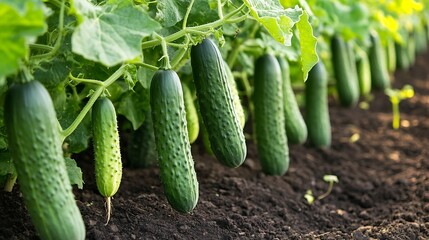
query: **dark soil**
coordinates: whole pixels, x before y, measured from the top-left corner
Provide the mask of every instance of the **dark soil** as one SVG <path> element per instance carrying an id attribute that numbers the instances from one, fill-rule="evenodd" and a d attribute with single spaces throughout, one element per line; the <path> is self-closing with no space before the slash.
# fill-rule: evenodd
<path id="1" fill-rule="evenodd" d="M 220 165 L 215 158 L 206 154 L 195 144 L 193 150 L 200 187 L 200 198 L 197 206 L 191 214 L 180 214 L 171 209 L 164 196 L 156 168 L 140 170 L 125 169 L 121 186 L 113 201 L 113 215 L 109 224 L 105 227 L 105 212 L 102 198 L 98 195 L 94 182 L 90 157 L 79 159 L 78 164 L 85 173 L 85 190 L 75 190 L 77 200 L 86 225 L 87 239 L 361 239 L 429 239 L 429 53 L 418 58 L 416 65 L 409 70 L 396 73 L 394 87 L 400 88 L 407 83 L 414 85 L 416 96 L 401 103 L 402 127 L 398 130 L 391 130 L 391 105 L 384 93 L 375 93 L 369 110 L 341 108 L 331 100 L 331 120 L 333 128 L 333 143 L 330 149 L 320 150 L 305 146 L 290 146 L 291 163 L 289 172 L 283 177 L 266 176 L 261 171 L 254 143 L 248 142 L 248 157 L 244 165 L 237 169 L 229 169 Z M 17 187 L 12 193 L 0 192 L 0 211 L 3 216 L 0 220 L 0 239 L 33 239 L 37 238 Z M 309 206 L 303 196 L 308 188 L 318 195 L 322 194 L 329 186 L 321 180 L 325 174 L 335 174 L 340 180 L 328 197 Z M 353 143 L 349 141 L 352 134 L 359 134 L 359 140 Z"/>

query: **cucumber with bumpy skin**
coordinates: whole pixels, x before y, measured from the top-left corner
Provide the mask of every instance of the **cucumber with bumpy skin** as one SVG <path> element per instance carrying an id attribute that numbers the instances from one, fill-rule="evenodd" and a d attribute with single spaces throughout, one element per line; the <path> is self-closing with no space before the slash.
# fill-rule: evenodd
<path id="1" fill-rule="evenodd" d="M 115 109 L 111 101 L 105 97 L 100 97 L 94 104 L 92 111 L 92 121 L 93 139 L 95 158 L 95 171 L 97 188 L 106 201 L 107 211 L 107 220 L 106 224 L 109 223 L 111 210 L 111 197 L 118 191 L 122 176 L 122 165 L 120 149 L 119 136 L 117 124 L 117 118 Z"/>
<path id="2" fill-rule="evenodd" d="M 270 175 L 282 175 L 288 170 L 289 164 L 289 152 L 285 127 L 283 95 L 281 71 L 278 61 L 273 55 L 265 54 L 257 59 L 255 64 L 254 85 L 254 99 L 255 127 L 258 152 L 263 172 Z"/>
<path id="3" fill-rule="evenodd" d="M 85 239 L 85 228 L 81 214 L 75 202 L 65 164 L 55 110 L 49 94 L 42 84 L 37 81 L 13 84 L 7 92 L 5 100 L 4 113 L 10 152 L 19 176 L 20 188 L 33 223 L 41 239 Z"/>
<path id="4" fill-rule="evenodd" d="M 352 107 L 356 105 L 358 101 L 359 97 L 359 89 L 357 77 L 354 72 L 351 68 L 351 59 L 349 46 L 338 34 L 332 38 L 331 43 L 332 57 L 334 73 L 336 81 L 337 90 L 340 102 L 344 106 L 348 107 Z"/>
<path id="5" fill-rule="evenodd" d="M 246 120 L 245 114 L 239 96 L 236 83 L 233 75 L 231 70 L 227 64 L 228 63 L 224 62 L 226 71 L 227 71 L 227 74 L 230 85 L 231 93 L 233 99 L 234 105 L 237 115 L 239 119 L 241 128 L 244 129 L 245 124 Z"/>
<path id="6" fill-rule="evenodd" d="M 182 84 L 183 95 L 185 107 L 187 123 L 188 134 L 190 143 L 192 144 L 197 139 L 200 129 L 198 115 L 197 111 L 192 95 L 191 91 L 187 85 L 186 84 Z"/>
<path id="7" fill-rule="evenodd" d="M 153 77 L 151 84 L 150 101 L 152 112 L 153 124 L 158 155 L 158 163 L 160 171 L 160 176 L 168 202 L 177 211 L 186 213 L 192 211 L 196 205 L 198 200 L 198 184 L 194 167 L 194 162 L 191 153 L 191 146 L 189 142 L 184 102 L 181 84 L 178 76 L 173 70 L 158 70 Z"/>
<path id="8" fill-rule="evenodd" d="M 374 89 L 383 90 L 390 87 L 390 80 L 384 50 L 385 50 L 381 44 L 381 40 L 376 32 L 372 32 L 370 35 L 371 42 L 372 44 L 369 50 L 369 58 L 371 73 L 372 88 Z"/>
<path id="9" fill-rule="evenodd" d="M 301 113 L 298 105 L 296 101 L 295 95 L 292 89 L 290 78 L 289 65 L 285 59 L 281 57 L 277 57 L 281 71 L 282 81 L 282 87 L 284 103 L 285 126 L 286 130 L 287 138 L 288 142 L 292 144 L 301 144 L 305 142 L 307 138 L 307 128 L 304 120 Z"/>
<path id="10" fill-rule="evenodd" d="M 217 158 L 223 165 L 234 168 L 240 166 L 244 161 L 246 157 L 247 151 L 244 134 L 242 130 L 237 112 L 234 106 L 234 101 L 232 97 L 231 90 L 224 61 L 216 45 L 209 39 L 205 39 L 199 44 L 191 48 L 191 62 L 198 102 L 201 110 L 201 114 L 209 136 L 211 147 Z"/>
<path id="11" fill-rule="evenodd" d="M 362 96 L 366 96 L 370 94 L 371 90 L 371 74 L 370 65 L 369 61 L 368 56 L 365 51 L 361 50 L 360 52 L 359 50 L 359 57 L 356 62 L 356 65 L 358 76 L 360 91 Z"/>
<path id="12" fill-rule="evenodd" d="M 396 57 L 395 46 L 395 42 L 393 38 L 391 37 L 389 37 L 385 40 L 387 41 L 385 53 L 386 53 L 386 57 L 387 67 L 389 72 L 392 73 L 396 70 Z"/>
<path id="13" fill-rule="evenodd" d="M 323 64 L 320 59 L 319 61 L 312 69 L 309 73 L 305 89 L 306 108 L 306 113 L 305 117 L 308 130 L 308 139 L 311 144 L 317 147 L 329 147 L 331 144 L 331 127 L 329 113 L 327 84 L 328 84 L 327 74 Z"/>

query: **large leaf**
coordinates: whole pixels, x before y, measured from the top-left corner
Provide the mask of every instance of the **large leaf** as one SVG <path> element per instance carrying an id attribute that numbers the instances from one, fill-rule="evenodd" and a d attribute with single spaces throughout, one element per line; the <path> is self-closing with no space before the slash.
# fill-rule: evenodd
<path id="1" fill-rule="evenodd" d="M 183 0 L 177 0 L 173 1 L 169 0 L 158 0 L 157 2 L 157 6 L 156 19 L 161 22 L 161 24 L 165 27 L 169 27 L 174 26 L 177 22 L 181 21 L 184 17 L 190 2 L 191 1 Z"/>
<path id="2" fill-rule="evenodd" d="M 308 20 L 308 15 L 305 10 L 301 16 L 300 20 L 297 24 L 297 28 L 299 33 L 299 39 L 301 52 L 300 57 L 301 62 L 302 66 L 303 77 L 304 81 L 308 78 L 308 73 L 317 62 L 318 58 L 316 51 L 317 38 L 313 34 L 312 28 Z"/>
<path id="3" fill-rule="evenodd" d="M 72 51 L 81 55 L 87 59 L 99 62 L 107 66 L 113 66 L 125 61 L 134 59 L 141 54 L 141 43 L 143 38 L 150 35 L 161 27 L 159 23 L 154 20 L 141 7 L 133 6 L 132 1 L 122 1 L 118 3 L 107 3 L 101 6 L 95 6 L 85 0 L 73 0 L 73 12 L 77 15 L 81 22 L 72 35 Z"/>
<path id="4" fill-rule="evenodd" d="M 83 187 L 82 171 L 81 170 L 77 165 L 75 161 L 76 160 L 74 160 L 70 158 L 65 158 L 65 163 L 68 175 L 70 182 L 71 185 L 77 185 L 79 189 L 82 189 Z"/>
<path id="5" fill-rule="evenodd" d="M 284 9 L 278 0 L 244 0 L 245 3 L 249 9 L 251 14 L 257 21 L 263 25 L 275 40 L 290 47 L 291 41 L 293 35 L 292 30 L 293 26 L 298 22 L 302 13 L 302 9 L 297 6 L 293 8 Z"/>
<path id="6" fill-rule="evenodd" d="M 139 81 L 135 86 L 134 91 L 131 90 L 125 93 L 120 100 L 117 109 L 118 114 L 125 116 L 132 124 L 134 130 L 140 127 L 143 123 L 145 119 L 146 112 L 148 111 L 150 103 L 149 96 L 149 89 L 143 88 Z"/>
<path id="7" fill-rule="evenodd" d="M 28 53 L 27 43 L 34 41 L 35 37 L 40 35 L 46 30 L 42 5 L 41 1 L 31 0 L 27 1 L 21 0 L 17 1 L 11 0 L 0 0 L 0 79 L 7 75 L 14 73 L 19 68 L 20 59 L 24 58 Z"/>

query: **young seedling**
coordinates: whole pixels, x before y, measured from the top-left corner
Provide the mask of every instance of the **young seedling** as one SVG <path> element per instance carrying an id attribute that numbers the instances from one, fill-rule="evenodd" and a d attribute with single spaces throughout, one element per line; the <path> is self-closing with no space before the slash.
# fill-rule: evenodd
<path id="1" fill-rule="evenodd" d="M 398 129 L 400 125 L 400 119 L 399 104 L 401 100 L 406 99 L 412 98 L 414 95 L 414 90 L 412 86 L 410 85 L 406 85 L 401 89 L 385 89 L 385 94 L 390 97 L 389 98 L 392 104 L 392 112 L 393 116 L 392 125 L 393 129 Z"/>
<path id="2" fill-rule="evenodd" d="M 304 197 L 307 201 L 308 204 L 311 205 L 313 204 L 315 200 L 321 200 L 324 198 L 325 198 L 331 193 L 334 183 L 338 183 L 339 181 L 338 177 L 334 175 L 324 175 L 323 180 L 327 183 L 329 184 L 327 191 L 321 195 L 316 198 L 313 194 L 311 190 L 307 190 L 306 195 L 305 193 Z"/>

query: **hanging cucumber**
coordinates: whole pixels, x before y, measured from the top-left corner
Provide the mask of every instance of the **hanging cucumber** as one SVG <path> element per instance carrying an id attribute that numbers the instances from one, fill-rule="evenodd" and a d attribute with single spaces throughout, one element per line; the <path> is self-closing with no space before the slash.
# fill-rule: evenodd
<path id="1" fill-rule="evenodd" d="M 55 110 L 49 94 L 42 84 L 37 81 L 32 81 L 24 83 L 17 83 L 10 87 L 5 98 L 4 113 L 10 152 L 19 176 L 20 188 L 23 194 L 24 200 L 34 225 L 41 239 L 85 239 L 85 228 L 81 214 L 74 199 L 63 156 L 62 147 Z"/>
<path id="2" fill-rule="evenodd" d="M 331 145 L 331 126 L 330 122 L 327 89 L 327 74 L 323 64 L 320 59 L 319 61 L 312 69 L 309 73 L 306 83 L 305 93 L 306 105 L 305 109 L 306 111 L 306 122 L 308 130 L 308 138 L 311 144 L 319 148 L 328 147 Z"/>
<path id="3" fill-rule="evenodd" d="M 298 105 L 296 101 L 295 95 L 292 89 L 290 78 L 289 64 L 285 59 L 281 57 L 277 57 L 278 62 L 281 70 L 282 86 L 284 105 L 285 125 L 287 137 L 288 142 L 292 144 L 302 144 L 306 141 L 307 137 L 307 128 L 304 120 L 301 113 Z"/>
<path id="4" fill-rule="evenodd" d="M 94 104 L 92 110 L 92 121 L 93 139 L 95 159 L 95 172 L 97 188 L 106 201 L 107 213 L 107 219 L 106 224 L 109 222 L 111 213 L 111 198 L 117 191 L 120 185 L 122 174 L 122 165 L 120 149 L 119 136 L 117 124 L 117 118 L 115 109 L 111 101 L 105 97 L 100 97 Z"/>
<path id="5" fill-rule="evenodd" d="M 411 66 L 415 64 L 416 56 L 416 50 L 415 39 L 414 32 L 409 32 L 408 35 L 408 39 L 406 43 L 407 43 L 408 54 L 408 58 Z"/>
<path id="6" fill-rule="evenodd" d="M 227 76 L 230 84 L 231 94 L 233 99 L 234 105 L 237 115 L 239 119 L 241 128 L 244 129 L 245 124 L 246 120 L 245 114 L 239 96 L 236 83 L 233 75 L 231 70 L 227 64 L 228 63 L 224 62 L 226 71 L 227 71 Z"/>
<path id="7" fill-rule="evenodd" d="M 401 43 L 395 42 L 395 49 L 397 65 L 398 69 L 400 69 L 404 70 L 409 68 L 411 63 L 410 62 L 408 51 L 408 49 L 406 45 L 408 40 L 408 38 L 405 34 L 405 37 L 403 37 L 403 43 Z"/>
<path id="8" fill-rule="evenodd" d="M 191 48 L 191 62 L 198 100 L 201 110 L 201 114 L 209 136 L 211 147 L 217 158 L 223 165 L 234 168 L 239 166 L 244 162 L 247 152 L 245 140 L 237 112 L 235 108 L 225 65 L 217 46 L 209 39 L 205 39 L 199 44 Z"/>
<path id="9" fill-rule="evenodd" d="M 358 76 L 360 91 L 360 92 L 362 96 L 366 96 L 370 94 L 371 90 L 371 71 L 368 56 L 365 51 L 361 50 L 358 53 L 359 57 L 356 61 L 356 65 Z"/>
<path id="10" fill-rule="evenodd" d="M 146 114 L 144 124 L 136 130 L 132 132 L 130 137 L 130 141 L 128 145 L 128 165 L 133 168 L 146 168 L 156 166 L 157 162 L 157 155 L 155 141 L 155 137 L 153 131 L 153 125 L 151 113 L 151 110 L 148 110 Z"/>
<path id="11" fill-rule="evenodd" d="M 350 107 L 355 106 L 358 101 L 359 97 L 359 89 L 357 77 L 354 73 L 356 72 L 350 67 L 352 66 L 350 53 L 351 49 L 349 49 L 350 46 L 343 40 L 341 36 L 337 35 L 331 39 L 331 45 L 333 66 L 337 89 L 340 102 L 343 106 Z"/>
<path id="12" fill-rule="evenodd" d="M 374 89 L 383 90 L 390 87 L 390 80 L 388 72 L 384 49 L 382 45 L 379 37 L 376 31 L 370 34 L 371 45 L 372 44 L 369 50 L 369 58 L 371 73 L 372 88 Z"/>
<path id="13" fill-rule="evenodd" d="M 193 99 L 192 94 L 189 88 L 186 84 L 182 84 L 183 95 L 185 107 L 187 123 L 188 134 L 189 138 L 189 142 L 192 144 L 197 139 L 199 132 L 200 129 L 198 115 L 195 104 Z"/>
<path id="14" fill-rule="evenodd" d="M 184 102 L 181 84 L 178 75 L 173 70 L 158 70 L 152 78 L 150 103 L 151 105 L 153 122 L 160 173 L 160 177 L 163 184 L 165 194 L 170 205 L 177 211 L 186 213 L 192 211 L 196 205 L 198 200 L 198 184 L 194 167 L 194 162 L 191 153 L 191 146 L 189 142 Z"/>
<path id="15" fill-rule="evenodd" d="M 386 51 L 386 57 L 387 67 L 389 72 L 392 73 L 396 70 L 396 57 L 395 46 L 395 42 L 393 38 L 392 37 L 388 37 L 387 40 L 386 48 L 385 53 Z"/>
<path id="16" fill-rule="evenodd" d="M 257 59 L 255 63 L 254 86 L 254 94 L 253 98 L 254 102 L 255 124 L 257 146 L 260 160 L 263 172 L 270 175 L 282 175 L 288 170 L 289 164 L 289 153 L 285 125 L 284 106 L 281 69 L 277 60 L 273 55 L 265 54 Z"/>

